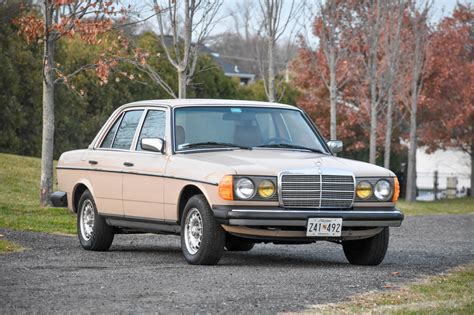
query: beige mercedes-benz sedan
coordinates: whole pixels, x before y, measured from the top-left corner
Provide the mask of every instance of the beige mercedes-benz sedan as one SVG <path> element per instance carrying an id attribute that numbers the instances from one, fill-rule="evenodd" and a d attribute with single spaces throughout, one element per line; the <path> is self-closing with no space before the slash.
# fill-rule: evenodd
<path id="1" fill-rule="evenodd" d="M 54 206 L 67 207 L 77 215 L 77 232 L 83 249 L 101 251 L 109 249 L 116 233 L 152 232 L 180 235 L 184 257 L 190 264 L 216 264 L 225 251 L 247 251 L 252 249 L 255 243 L 305 244 L 323 240 L 341 244 L 346 257 L 351 264 L 378 265 L 384 259 L 389 241 L 389 227 L 401 226 L 403 215 L 395 206 L 399 193 L 399 186 L 396 176 L 389 170 L 370 164 L 336 157 L 334 153 L 342 150 L 342 142 L 335 141 L 326 142 L 308 116 L 298 108 L 282 104 L 250 101 L 190 99 L 186 100 L 149 100 L 123 105 L 112 114 L 87 149 L 66 152 L 61 155 L 57 168 L 59 190 L 50 196 Z"/>

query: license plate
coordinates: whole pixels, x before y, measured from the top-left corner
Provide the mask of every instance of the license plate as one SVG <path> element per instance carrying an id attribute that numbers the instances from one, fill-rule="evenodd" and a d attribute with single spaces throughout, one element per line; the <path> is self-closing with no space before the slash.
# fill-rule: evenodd
<path id="1" fill-rule="evenodd" d="M 309 218 L 308 220 L 306 236 L 327 237 L 337 237 L 341 236 L 342 226 L 342 218 Z"/>

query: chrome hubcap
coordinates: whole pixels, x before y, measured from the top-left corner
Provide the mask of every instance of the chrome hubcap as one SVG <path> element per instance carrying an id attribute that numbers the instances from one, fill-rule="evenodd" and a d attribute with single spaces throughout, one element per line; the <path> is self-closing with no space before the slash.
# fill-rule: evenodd
<path id="1" fill-rule="evenodd" d="M 93 228 L 94 224 L 95 216 L 94 208 L 92 203 L 90 200 L 86 200 L 83 204 L 81 209 L 80 218 L 80 228 L 83 239 L 87 241 L 92 237 Z"/>
<path id="2" fill-rule="evenodd" d="M 192 208 L 188 213 L 186 218 L 184 230 L 184 234 L 185 244 L 188 252 L 193 255 L 197 253 L 199 249 L 202 240 L 203 232 L 203 225 L 202 218 L 200 212 L 196 208 Z"/>

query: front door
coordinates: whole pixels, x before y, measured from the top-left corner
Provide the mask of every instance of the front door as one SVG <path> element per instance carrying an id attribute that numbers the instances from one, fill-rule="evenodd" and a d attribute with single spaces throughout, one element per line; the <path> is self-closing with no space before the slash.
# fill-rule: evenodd
<path id="1" fill-rule="evenodd" d="M 163 187 L 164 183 L 164 176 L 167 160 L 167 155 L 157 152 L 144 151 L 141 146 L 141 139 L 146 138 L 158 138 L 165 139 L 166 121 L 167 112 L 163 109 L 149 109 L 145 114 L 141 129 L 131 151 L 124 155 L 123 182 L 123 201 L 124 213 L 126 217 L 142 218 L 160 220 L 164 220 L 164 191 Z"/>

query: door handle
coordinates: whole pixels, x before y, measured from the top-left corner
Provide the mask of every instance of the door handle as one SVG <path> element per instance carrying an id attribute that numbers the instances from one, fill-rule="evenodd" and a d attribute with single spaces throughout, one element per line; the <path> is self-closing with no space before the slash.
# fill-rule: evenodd
<path id="1" fill-rule="evenodd" d="M 90 163 L 88 164 L 95 165 L 99 163 L 95 160 L 89 160 L 88 162 Z"/>
<path id="2" fill-rule="evenodd" d="M 135 165 L 134 164 L 130 162 L 124 162 L 123 165 L 127 167 L 131 167 Z"/>

